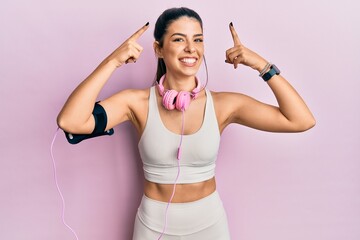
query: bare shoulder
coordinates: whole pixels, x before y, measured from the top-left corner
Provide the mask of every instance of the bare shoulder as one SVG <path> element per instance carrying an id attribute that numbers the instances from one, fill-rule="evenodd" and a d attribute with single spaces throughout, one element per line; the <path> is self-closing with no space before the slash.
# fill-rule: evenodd
<path id="1" fill-rule="evenodd" d="M 147 89 L 133 89 L 129 90 L 129 105 L 132 111 L 136 114 L 144 114 L 146 111 L 147 113 L 149 97 L 150 93 L 150 88 L 145 88 Z"/>
<path id="2" fill-rule="evenodd" d="M 150 87 L 145 89 L 128 89 L 122 90 L 116 93 L 106 100 L 110 101 L 108 102 L 117 103 L 127 103 L 128 106 L 133 106 L 148 100 L 150 91 Z"/>
<path id="3" fill-rule="evenodd" d="M 234 113 L 241 103 L 244 95 L 239 93 L 229 92 L 219 92 L 211 91 L 211 95 L 213 100 L 215 112 L 217 117 L 217 119 L 219 126 L 220 131 L 222 132 L 225 127 L 229 124 L 231 123 L 232 114 Z"/>
<path id="4" fill-rule="evenodd" d="M 146 89 L 126 89 L 118 92 L 101 102 L 103 106 L 108 114 L 108 118 L 109 126 L 111 127 L 128 120 L 130 120 L 135 126 L 140 133 L 146 121 L 148 106 L 148 101 L 150 92 L 150 88 Z"/>
<path id="5" fill-rule="evenodd" d="M 139 100 L 145 98 L 149 98 L 150 88 L 145 88 L 147 89 L 127 89 L 120 91 L 114 95 L 121 95 L 126 96 L 131 98 L 135 98 Z"/>
<path id="6" fill-rule="evenodd" d="M 245 101 L 249 97 L 241 93 L 231 92 L 219 92 L 211 91 L 211 95 L 213 99 L 215 107 L 218 107 L 222 109 L 225 108 L 231 108 L 235 106 L 236 105 L 237 106 Z"/>

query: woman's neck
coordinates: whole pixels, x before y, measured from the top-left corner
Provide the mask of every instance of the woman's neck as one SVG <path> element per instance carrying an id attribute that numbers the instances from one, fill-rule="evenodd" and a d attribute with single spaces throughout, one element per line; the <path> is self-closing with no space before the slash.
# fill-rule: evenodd
<path id="1" fill-rule="evenodd" d="M 195 88 L 197 83 L 196 84 L 195 76 L 174 76 L 170 74 L 166 73 L 166 76 L 163 84 L 165 89 L 172 89 L 178 91 L 191 91 Z"/>

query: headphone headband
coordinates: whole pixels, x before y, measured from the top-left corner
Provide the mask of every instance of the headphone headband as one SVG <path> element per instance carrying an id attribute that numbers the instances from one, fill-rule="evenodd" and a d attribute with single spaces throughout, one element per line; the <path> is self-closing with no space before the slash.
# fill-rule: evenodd
<path id="1" fill-rule="evenodd" d="M 196 86 L 191 92 L 189 92 L 193 100 L 194 99 L 198 96 L 198 94 L 201 90 L 201 83 L 199 79 L 195 76 Z M 166 75 L 165 73 L 160 79 L 158 84 L 157 85 L 159 92 L 161 96 L 165 96 L 164 95 L 168 90 L 164 88 L 163 83 L 165 81 Z"/>

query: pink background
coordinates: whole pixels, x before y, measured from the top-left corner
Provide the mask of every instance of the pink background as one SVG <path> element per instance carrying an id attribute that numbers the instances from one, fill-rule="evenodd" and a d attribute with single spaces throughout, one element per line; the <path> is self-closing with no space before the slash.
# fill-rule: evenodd
<path id="1" fill-rule="evenodd" d="M 100 99 L 125 88 L 145 88 L 152 84 L 155 71 L 155 59 L 152 47 L 154 22 L 165 8 L 176 6 L 187 6 L 196 10 L 203 17 L 207 59 L 210 75 L 208 88 L 219 91 L 239 91 L 269 103 L 276 103 L 272 93 L 253 70 L 242 67 L 236 70 L 224 63 L 225 50 L 233 45 L 227 24 L 232 20 L 243 43 L 277 65 L 305 99 L 317 119 L 317 126 L 309 132 L 297 134 L 278 134 L 262 132 L 235 125 L 229 127 L 223 134 L 217 169 L 218 189 L 226 207 L 233 239 L 250 240 L 301 240 L 305 239 L 328 240 L 360 240 L 360 129 L 359 84 L 360 50 L 359 5 L 354 1 L 315 1 L 311 0 L 293 1 L 282 0 L 264 1 L 181 1 L 181 5 L 167 1 L 78 1 L 42 0 L 26 1 L 4 0 L 0 8 L 0 92 L 1 100 L 0 171 L 0 238 L 9 240 L 74 239 L 74 235 L 61 223 L 61 200 L 55 188 L 50 151 L 50 144 L 56 129 L 56 117 L 68 95 L 104 58 L 132 33 L 149 20 L 151 27 L 139 41 L 145 50 L 140 60 L 117 71 L 101 93 Z M 57 162 L 59 182 L 67 204 L 66 219 L 79 235 L 80 240 L 115 240 L 131 238 L 134 216 L 142 194 L 142 170 L 137 148 L 137 135 L 129 123 L 116 127 L 114 136 L 92 139 L 75 146 L 68 144 L 61 131 L 55 143 L 54 154 Z M 204 80 L 203 68 L 198 75 Z"/>

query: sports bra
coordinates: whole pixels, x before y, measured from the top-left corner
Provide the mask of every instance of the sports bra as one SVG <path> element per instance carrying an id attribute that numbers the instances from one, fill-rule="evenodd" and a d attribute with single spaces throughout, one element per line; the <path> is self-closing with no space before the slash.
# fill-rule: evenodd
<path id="1" fill-rule="evenodd" d="M 163 184 L 173 184 L 176 178 L 178 170 L 178 161 L 180 165 L 180 174 L 177 183 L 183 184 L 201 182 L 212 178 L 215 174 L 215 164 L 220 143 L 220 134 L 216 116 L 210 91 L 206 89 L 206 99 L 205 112 L 203 122 L 199 130 L 193 134 L 183 135 L 182 146 L 182 159 L 177 161 L 177 150 L 181 139 L 181 135 L 172 132 L 166 128 L 161 119 L 159 112 L 156 96 L 155 85 L 150 90 L 148 114 L 146 125 L 138 144 L 139 152 L 142 160 L 145 179 L 152 182 Z M 191 122 L 185 119 L 185 124 L 191 124 Z"/>

